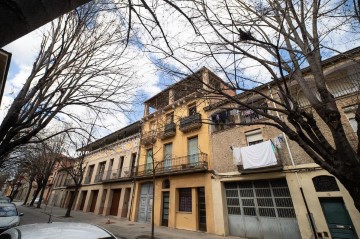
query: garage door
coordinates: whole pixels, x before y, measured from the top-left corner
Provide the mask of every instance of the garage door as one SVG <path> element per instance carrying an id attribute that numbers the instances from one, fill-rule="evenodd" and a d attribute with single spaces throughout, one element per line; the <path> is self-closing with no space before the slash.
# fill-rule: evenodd
<path id="1" fill-rule="evenodd" d="M 286 180 L 284 179 L 278 179 L 274 180 L 263 180 L 253 181 L 231 182 L 225 183 L 225 188 L 227 204 L 229 230 L 231 235 L 236 236 L 252 238 L 277 239 L 284 238 L 301 239 L 300 234 L 292 201 Z"/>

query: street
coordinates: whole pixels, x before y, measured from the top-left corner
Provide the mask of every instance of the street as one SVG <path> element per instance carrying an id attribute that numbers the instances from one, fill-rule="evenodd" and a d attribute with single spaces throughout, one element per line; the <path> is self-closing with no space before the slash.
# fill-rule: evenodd
<path id="1" fill-rule="evenodd" d="M 95 224 L 100 226 L 110 231 L 119 239 L 135 239 L 150 238 L 151 230 L 151 224 L 146 224 L 128 221 L 125 219 L 118 219 L 114 217 L 107 217 L 100 215 L 96 215 L 92 213 L 86 213 L 79 211 L 71 211 L 71 218 L 64 218 L 65 212 L 65 208 L 53 207 L 46 207 L 46 205 L 42 205 L 41 209 L 22 205 L 22 202 L 15 202 L 18 208 L 19 212 L 25 214 L 21 218 L 20 225 L 39 223 L 47 223 L 51 213 L 51 222 L 81 222 Z M 189 239 L 194 238 L 219 239 L 224 237 L 212 235 L 202 232 L 196 232 L 155 226 L 155 235 L 157 239 Z M 238 237 L 230 237 L 226 237 L 228 239 L 241 239 Z"/>

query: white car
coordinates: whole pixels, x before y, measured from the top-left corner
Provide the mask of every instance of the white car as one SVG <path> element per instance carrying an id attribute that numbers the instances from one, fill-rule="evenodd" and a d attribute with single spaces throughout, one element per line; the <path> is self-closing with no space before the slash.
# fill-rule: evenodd
<path id="1" fill-rule="evenodd" d="M 37 239 L 100 239 L 117 239 L 114 235 L 105 229 L 99 226 L 85 223 L 56 222 L 51 223 L 41 223 L 24 225 L 12 228 L 0 234 L 0 239 Z"/>
<path id="2" fill-rule="evenodd" d="M 0 206 L 0 231 L 3 231 L 8 229 L 19 225 L 20 223 L 20 216 L 24 215 L 22 214 L 24 213 L 18 213 L 18 211 L 14 203 L 1 203 Z"/>

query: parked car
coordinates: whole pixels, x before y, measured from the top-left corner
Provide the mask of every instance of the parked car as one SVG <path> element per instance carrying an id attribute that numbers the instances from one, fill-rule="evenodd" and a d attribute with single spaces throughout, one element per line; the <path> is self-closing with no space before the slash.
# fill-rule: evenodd
<path id="1" fill-rule="evenodd" d="M 41 223 L 24 225 L 12 228 L 0 234 L 0 239 L 63 239 L 102 239 L 117 239 L 114 235 L 105 229 L 99 226 L 85 223 L 56 222 L 51 223 Z"/>
<path id="2" fill-rule="evenodd" d="M 0 203 L 11 203 L 11 199 L 7 197 L 3 196 L 0 196 Z"/>
<path id="3" fill-rule="evenodd" d="M 8 229 L 19 225 L 20 223 L 20 216 L 23 216 L 23 213 L 19 213 L 17 209 L 15 204 L 11 203 L 1 203 L 0 206 L 0 231 L 3 231 Z"/>
<path id="4" fill-rule="evenodd" d="M 36 198 L 34 202 L 35 206 L 36 205 L 40 202 L 40 198 Z"/>

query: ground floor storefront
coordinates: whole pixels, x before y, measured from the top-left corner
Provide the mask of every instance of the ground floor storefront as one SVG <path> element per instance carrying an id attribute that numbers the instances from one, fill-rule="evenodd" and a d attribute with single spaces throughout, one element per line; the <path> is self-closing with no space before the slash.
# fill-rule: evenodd
<path id="1" fill-rule="evenodd" d="M 214 233 L 214 219 L 212 211 L 211 173 L 196 173 L 194 174 L 157 177 L 153 183 L 152 178 L 144 179 L 138 179 L 136 182 L 132 216 L 132 220 L 139 222 L 150 223 L 152 216 L 152 205 L 154 202 L 154 222 L 156 226 L 163 226 L 173 228 Z M 155 193 L 153 199 L 153 188 Z"/>
<path id="2" fill-rule="evenodd" d="M 96 214 L 100 214 L 105 216 L 110 215 L 115 216 L 119 218 L 129 218 L 130 214 L 130 209 L 131 197 L 133 193 L 133 184 L 130 180 L 129 182 L 115 182 L 106 184 L 90 185 L 85 185 L 81 187 L 76 198 L 75 202 L 75 210 L 80 210 L 86 212 L 92 212 Z"/>
<path id="3" fill-rule="evenodd" d="M 350 196 L 340 182 L 324 170 L 313 165 L 305 165 L 301 171 L 288 168 L 281 172 L 263 173 L 259 174 L 226 176 L 222 175 L 214 175 L 212 182 L 213 212 L 216 219 L 215 228 L 215 234 L 220 235 L 270 239 L 274 238 L 312 238 L 315 232 L 318 238 L 358 238 L 360 231 L 360 214 L 356 209 Z"/>

